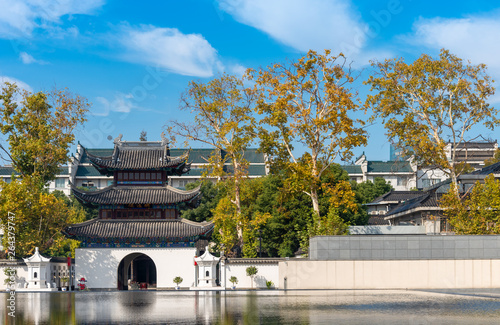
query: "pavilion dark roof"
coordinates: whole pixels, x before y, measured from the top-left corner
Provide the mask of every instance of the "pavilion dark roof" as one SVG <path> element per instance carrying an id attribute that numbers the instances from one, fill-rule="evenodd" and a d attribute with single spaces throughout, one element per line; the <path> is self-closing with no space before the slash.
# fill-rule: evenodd
<path id="1" fill-rule="evenodd" d="M 189 164 L 187 164 L 188 152 L 185 152 L 182 156 L 172 157 L 168 154 L 168 147 L 159 145 L 155 146 L 133 146 L 115 145 L 115 148 L 111 156 L 96 156 L 89 152 L 85 149 L 88 160 L 99 169 L 130 170 L 155 170 L 169 168 L 179 168 L 180 166 L 182 172 L 187 172 L 189 169 Z"/>
<path id="2" fill-rule="evenodd" d="M 73 193 L 78 200 L 85 203 L 89 203 L 107 205 L 132 204 L 169 204 L 192 201 L 200 195 L 199 187 L 189 191 L 180 190 L 170 186 L 110 186 L 106 188 L 98 191 L 83 191 L 73 187 L 72 189 Z"/>
<path id="3" fill-rule="evenodd" d="M 170 239 L 170 240 L 209 236 L 213 230 L 215 224 L 205 222 L 199 223 L 182 219 L 152 220 L 130 220 L 108 219 L 93 219 L 82 223 L 69 226 L 64 229 L 63 233 L 70 238 L 80 239 L 96 239 L 125 238 L 147 238 L 153 240 L 159 239 L 161 240 Z"/>

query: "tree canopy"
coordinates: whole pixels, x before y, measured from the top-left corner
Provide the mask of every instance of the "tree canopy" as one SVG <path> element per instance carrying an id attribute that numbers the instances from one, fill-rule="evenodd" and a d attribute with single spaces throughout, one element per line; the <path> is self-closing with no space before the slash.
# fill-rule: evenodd
<path id="1" fill-rule="evenodd" d="M 453 188 L 443 197 L 440 203 L 443 208 L 443 213 L 448 219 L 449 223 L 457 234 L 477 235 L 488 234 L 500 234 L 500 180 L 495 179 L 492 173 L 485 178 L 484 183 L 476 182 L 471 191 L 462 198 L 458 198 L 454 193 Z"/>
<path id="2" fill-rule="evenodd" d="M 59 171 L 60 166 L 67 163 L 69 148 L 75 139 L 73 131 L 86 120 L 85 115 L 90 107 L 85 98 L 73 95 L 66 90 L 55 90 L 47 93 L 41 92 L 33 94 L 27 91 L 21 91 L 15 84 L 5 83 L 0 94 L 2 105 L 0 111 L 0 130 L 2 134 L 7 136 L 9 147 L 8 153 L 14 167 L 21 175 L 26 176 L 31 175 L 39 178 L 42 185 L 55 178 Z M 20 104 L 16 101 L 18 97 L 22 98 Z"/>
<path id="3" fill-rule="evenodd" d="M 66 90 L 58 91 L 32 93 L 20 90 L 15 84 L 6 83 L 0 94 L 0 132 L 7 136 L 8 150 L 2 147 L 19 175 L 13 177 L 10 183 L 0 182 L 0 214 L 4 229 L 8 229 L 9 221 L 16 225 L 11 229 L 15 233 L 16 245 L 16 255 L 20 257 L 31 254 L 35 247 L 40 247 L 40 251 L 55 254 L 66 254 L 77 246 L 75 241 L 67 240 L 60 232 L 67 224 L 85 221 L 85 214 L 83 210 L 69 203 L 68 199 L 55 193 L 50 194 L 44 187 L 49 181 L 54 180 L 56 175 L 60 173 L 60 167 L 69 161 L 68 150 L 74 139 L 74 129 L 85 121 L 85 116 L 89 106 L 85 98 L 73 95 Z M 4 236 L 4 246 L 6 246 L 8 236 Z M 14 215 L 13 220 L 8 219 L 8 215 Z"/>
<path id="4" fill-rule="evenodd" d="M 389 138 L 407 155 L 414 155 L 418 165 L 425 167 L 437 167 L 449 176 L 455 185 L 459 175 L 470 170 L 468 165 L 457 160 L 457 152 L 467 144 L 468 134 L 474 126 L 480 124 L 492 130 L 500 121 L 497 117 L 498 110 L 490 106 L 486 100 L 496 92 L 491 79 L 488 75 L 484 64 L 472 65 L 443 49 L 437 59 L 425 54 L 410 64 L 405 63 L 403 59 L 394 59 L 371 63 L 376 71 L 366 82 L 376 94 L 367 96 L 366 105 L 374 110 L 372 120 L 379 117 L 383 120 Z M 451 154 L 447 157 L 446 146 Z"/>
<path id="5" fill-rule="evenodd" d="M 347 59 L 342 55 L 334 56 L 327 50 L 323 55 L 310 50 L 307 55 L 289 64 L 278 63 L 258 71 L 249 71 L 249 75 L 256 83 L 255 90 L 260 95 L 256 112 L 262 116 L 260 133 L 261 147 L 275 167 L 288 172 L 287 179 L 289 189 L 298 192 L 303 192 L 310 197 L 316 222 L 320 222 L 321 217 L 318 196 L 321 186 L 320 179 L 336 158 L 348 159 L 352 157 L 352 148 L 366 144 L 366 132 L 359 126 L 363 123 L 350 115 L 359 108 L 357 96 L 349 87 L 354 81 L 347 63 Z M 305 154 L 298 157 L 293 148 L 298 145 L 305 150 Z M 337 198 L 344 198 L 344 193 L 337 193 Z"/>
<path id="6" fill-rule="evenodd" d="M 233 221 L 224 220 L 224 222 L 234 224 L 238 237 L 236 244 L 241 246 L 243 239 L 243 231 L 241 187 L 242 182 L 247 176 L 248 162 L 245 157 L 245 151 L 255 139 L 255 120 L 252 115 L 255 98 L 253 90 L 244 86 L 244 80 L 225 74 L 206 83 L 191 81 L 186 92 L 181 99 L 182 109 L 191 111 L 194 116 L 194 123 L 185 123 L 177 121 L 171 121 L 167 129 L 169 133 L 186 139 L 186 146 L 191 141 L 197 141 L 210 146 L 214 149 L 211 156 L 207 158 L 208 164 L 208 172 L 204 175 L 220 179 L 227 179 L 226 185 L 228 190 L 228 197 L 223 199 L 219 204 L 226 204 L 224 208 L 220 207 L 214 210 L 214 218 L 233 218 Z"/>

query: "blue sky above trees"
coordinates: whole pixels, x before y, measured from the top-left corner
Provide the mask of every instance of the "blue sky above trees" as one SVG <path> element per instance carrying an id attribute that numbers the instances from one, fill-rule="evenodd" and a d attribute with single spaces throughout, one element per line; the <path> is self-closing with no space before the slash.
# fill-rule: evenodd
<path id="1" fill-rule="evenodd" d="M 248 68 L 257 68 L 303 56 L 310 48 L 321 52 L 328 47 L 334 53 L 343 52 L 360 73 L 360 81 L 370 73 L 369 61 L 401 56 L 411 62 L 423 52 L 436 57 L 442 47 L 475 64 L 486 63 L 494 80 L 500 76 L 499 44 L 500 26 L 500 6 L 493 0 L 466 1 L 390 0 L 386 1 L 310 0 L 230 0 L 136 1 L 100 0 L 77 1 L 73 0 L 0 0 L 0 81 L 15 81 L 22 87 L 31 91 L 49 90 L 55 87 L 65 87 L 89 99 L 93 104 L 88 122 L 76 135 L 82 144 L 91 147 L 111 147 L 113 143 L 106 138 L 124 133 L 124 140 L 138 140 L 141 130 L 147 130 L 149 140 L 159 140 L 164 125 L 171 119 L 188 121 L 192 116 L 179 110 L 179 98 L 190 80 L 206 81 L 223 72 L 240 75 Z M 358 155 L 364 150 L 370 160 L 389 160 L 389 145 L 379 122 L 368 127 L 370 137 L 368 147 L 355 150 Z M 357 89 L 362 100 L 368 89 L 359 82 Z M 497 139 L 495 132 L 476 130 L 486 137 Z M 500 103 L 499 95 L 494 96 L 492 104 Z"/>

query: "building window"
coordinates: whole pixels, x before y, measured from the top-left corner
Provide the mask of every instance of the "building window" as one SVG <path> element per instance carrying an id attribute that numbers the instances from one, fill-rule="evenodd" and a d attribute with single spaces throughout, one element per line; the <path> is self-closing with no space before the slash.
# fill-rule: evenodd
<path id="1" fill-rule="evenodd" d="M 7 183 L 10 183 L 11 182 L 11 178 L 9 177 L 5 178 L 3 178 L 3 181 Z"/>
<path id="2" fill-rule="evenodd" d="M 64 188 L 66 184 L 65 179 L 63 178 L 58 178 L 55 180 L 55 184 L 56 188 Z"/>
<path id="3" fill-rule="evenodd" d="M 178 180 L 178 185 L 179 183 L 178 187 L 185 188 L 185 187 L 189 182 L 190 184 L 190 180 Z"/>
<path id="4" fill-rule="evenodd" d="M 87 188 L 95 187 L 95 185 L 93 181 L 83 181 L 82 184 L 83 187 L 89 187 Z"/>

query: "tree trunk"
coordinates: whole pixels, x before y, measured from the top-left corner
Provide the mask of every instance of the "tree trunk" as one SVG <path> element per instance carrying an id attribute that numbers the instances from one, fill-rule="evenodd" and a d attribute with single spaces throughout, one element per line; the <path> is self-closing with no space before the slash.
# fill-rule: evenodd
<path id="1" fill-rule="evenodd" d="M 310 196 L 312 201 L 314 214 L 318 218 L 318 222 L 319 222 L 320 214 L 319 202 L 318 198 L 318 194 L 316 189 L 311 189 L 311 191 Z"/>
<path id="2" fill-rule="evenodd" d="M 234 204 L 236 205 L 237 221 L 237 225 L 238 243 L 241 247 L 242 246 L 243 240 L 242 228 L 241 219 L 241 206 L 240 183 L 240 177 L 239 164 L 235 161 L 235 157 L 233 156 L 234 179 L 235 193 L 235 197 Z"/>

